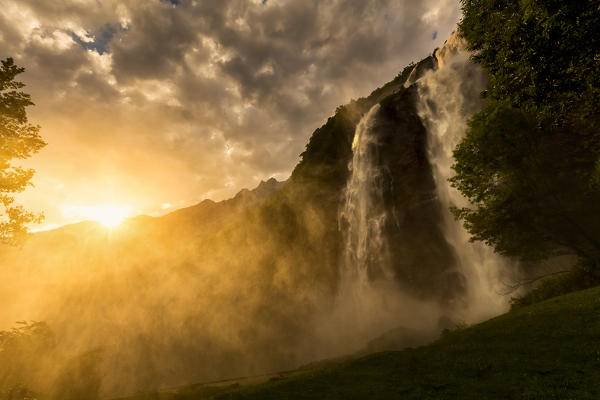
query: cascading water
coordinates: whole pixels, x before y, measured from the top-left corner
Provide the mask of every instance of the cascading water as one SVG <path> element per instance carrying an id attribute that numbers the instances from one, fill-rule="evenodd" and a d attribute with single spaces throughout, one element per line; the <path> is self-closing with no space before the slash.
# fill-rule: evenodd
<path id="1" fill-rule="evenodd" d="M 376 270 L 381 271 L 389 279 L 392 275 L 388 268 L 388 258 L 387 241 L 383 231 L 387 217 L 384 205 L 383 192 L 384 176 L 381 168 L 378 164 L 378 146 L 377 137 L 372 130 L 380 107 L 377 103 L 365 115 L 357 125 L 352 145 L 353 157 L 350 166 L 351 174 L 345 190 L 345 201 L 340 217 L 343 224 L 344 244 L 344 268 L 342 272 L 342 284 L 346 285 L 350 282 L 358 282 L 360 286 L 369 285 L 369 275 L 373 275 Z"/>
<path id="2" fill-rule="evenodd" d="M 349 166 L 350 175 L 344 193 L 344 201 L 339 213 L 339 221 L 344 240 L 343 261 L 340 277 L 340 284 L 334 312 L 336 323 L 345 326 L 344 331 L 352 333 L 344 340 L 353 351 L 364 345 L 366 340 L 393 327 L 391 312 L 394 303 L 389 296 L 395 291 L 390 287 L 393 281 L 389 266 L 387 242 L 384 232 L 387 216 L 384 206 L 383 189 L 385 178 L 379 162 L 379 144 L 374 128 L 380 107 L 378 103 L 370 109 L 357 124 L 352 145 L 353 157 Z"/>
<path id="3" fill-rule="evenodd" d="M 418 112 L 428 132 L 428 157 L 433 169 L 437 195 L 445 210 L 452 206 L 459 207 L 469 206 L 468 202 L 447 180 L 453 176 L 452 166 L 454 162 L 453 151 L 466 132 L 468 119 L 482 107 L 480 95 L 486 84 L 485 74 L 477 65 L 471 62 L 462 42 L 455 33 L 436 54 L 439 69 L 428 72 L 418 82 L 419 95 L 417 104 Z M 463 308 L 459 312 L 462 318 L 469 321 L 477 321 L 499 313 L 506 308 L 506 299 L 500 295 L 499 275 L 507 261 L 493 252 L 491 248 L 479 242 L 473 243 L 469 241 L 470 235 L 448 210 L 444 215 L 445 236 L 457 253 L 460 271 L 466 277 L 467 293 Z"/>
<path id="4" fill-rule="evenodd" d="M 353 156 L 349 166 L 350 173 L 339 212 L 339 222 L 344 241 L 339 286 L 332 309 L 326 310 L 315 325 L 317 336 L 323 339 L 327 350 L 322 356 L 329 357 L 360 351 L 371 340 L 387 332 L 392 332 L 409 327 L 412 332 L 418 332 L 416 342 L 431 340 L 431 326 L 436 326 L 440 315 L 437 307 L 433 304 L 413 298 L 400 290 L 391 264 L 386 227 L 391 221 L 385 206 L 384 195 L 386 186 L 391 184 L 389 173 L 381 158 L 382 144 L 379 140 L 381 126 L 377 126 L 381 106 L 375 105 L 362 118 L 356 127 L 352 146 Z"/>

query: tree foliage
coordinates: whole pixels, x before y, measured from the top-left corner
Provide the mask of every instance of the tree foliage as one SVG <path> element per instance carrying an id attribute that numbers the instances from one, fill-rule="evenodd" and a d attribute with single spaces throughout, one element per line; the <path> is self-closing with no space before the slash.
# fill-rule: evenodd
<path id="1" fill-rule="evenodd" d="M 473 207 L 454 210 L 456 216 L 462 219 L 475 240 L 485 241 L 502 254 L 533 260 L 543 259 L 556 254 L 573 254 L 597 264 L 600 259 L 600 119 L 598 108 L 600 101 L 600 36 L 596 33 L 600 22 L 600 7 L 597 1 L 589 0 L 566 2 L 554 0 L 461 0 L 464 16 L 459 29 L 474 54 L 474 59 L 488 72 L 489 84 L 483 95 L 487 100 L 484 109 L 473 117 L 466 136 L 456 149 L 453 184 L 471 201 Z"/>
<path id="2" fill-rule="evenodd" d="M 101 377 L 99 367 L 102 353 L 100 349 L 78 353 L 74 357 L 70 348 L 67 352 L 59 346 L 55 335 L 47 324 L 43 322 L 26 322 L 22 321 L 13 329 L 0 332 L 0 399 L 13 400 L 92 400 L 98 398 L 101 384 Z"/>
<path id="3" fill-rule="evenodd" d="M 26 108 L 34 104 L 29 95 L 20 90 L 26 85 L 14 79 L 25 69 L 16 65 L 11 57 L 1 61 L 0 72 L 0 210 L 0 242 L 16 243 L 26 234 L 26 224 L 40 222 L 42 216 L 26 210 L 20 205 L 15 204 L 14 195 L 26 189 L 34 173 L 33 169 L 26 169 L 12 164 L 13 159 L 25 159 L 37 152 L 46 145 L 39 134 L 40 127 L 28 122 Z"/>
<path id="4" fill-rule="evenodd" d="M 37 399 L 38 394 L 32 384 L 44 373 L 43 369 L 56 346 L 54 335 L 46 324 L 42 322 L 18 322 L 19 326 L 10 330 L 0 332 L 0 398 L 14 400 Z"/>

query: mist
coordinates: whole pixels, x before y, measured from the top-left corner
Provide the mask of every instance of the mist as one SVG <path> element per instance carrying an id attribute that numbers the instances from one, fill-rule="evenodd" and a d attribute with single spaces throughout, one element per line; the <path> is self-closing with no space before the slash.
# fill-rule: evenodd
<path id="1" fill-rule="evenodd" d="M 447 207 L 464 204 L 464 200 L 446 181 L 451 175 L 451 152 L 465 130 L 467 119 L 480 108 L 479 94 L 485 84 L 485 75 L 471 62 L 455 36 L 433 56 L 410 68 L 412 83 L 399 82 L 387 88 L 389 97 L 377 93 L 346 105 L 313 136 L 299 165 L 287 181 L 266 180 L 253 190 L 243 190 L 231 199 L 216 203 L 209 200 L 158 218 L 139 216 L 110 229 L 91 221 L 33 234 L 22 248 L 3 247 L 0 252 L 0 299 L 5 306 L 0 309 L 0 330 L 10 331 L 17 321 L 44 321 L 12 332 L 37 346 L 34 351 L 0 352 L 6 358 L 1 383 L 3 389 L 25 384 L 29 390 L 52 398 L 71 399 L 111 397 L 190 384 L 287 370 L 327 358 L 421 345 L 435 340 L 444 329 L 479 321 L 508 309 L 507 298 L 499 294 L 500 272 L 509 262 L 482 245 L 471 244 L 465 231 L 452 217 Z M 322 144 L 317 137 L 331 131 L 335 140 Z"/>

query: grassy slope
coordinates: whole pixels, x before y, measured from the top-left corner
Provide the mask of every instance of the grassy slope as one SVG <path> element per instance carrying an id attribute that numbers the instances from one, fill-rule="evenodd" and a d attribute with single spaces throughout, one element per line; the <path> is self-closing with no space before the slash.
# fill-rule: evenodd
<path id="1" fill-rule="evenodd" d="M 425 347 L 397 352 L 378 353 L 356 360 L 257 385 L 226 388 L 192 386 L 174 394 L 142 396 L 135 399 L 203 399 L 207 398 L 226 399 L 446 399 L 600 399 L 600 287 L 556 298 L 516 310 L 470 328 L 450 333 L 435 343 Z"/>

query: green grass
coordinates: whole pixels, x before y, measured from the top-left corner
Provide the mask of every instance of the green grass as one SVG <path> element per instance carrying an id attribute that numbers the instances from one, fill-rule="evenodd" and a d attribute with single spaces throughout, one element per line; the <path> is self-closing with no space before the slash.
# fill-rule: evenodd
<path id="1" fill-rule="evenodd" d="M 212 388 L 196 385 L 159 398 L 172 400 L 207 399 L 438 399 L 600 399 L 600 288 L 592 288 L 521 308 L 475 326 L 446 334 L 437 342 L 428 346 L 396 352 L 377 353 L 357 360 L 332 365 L 274 381 L 253 385 Z M 136 400 L 158 398 L 150 396 L 140 396 Z"/>

